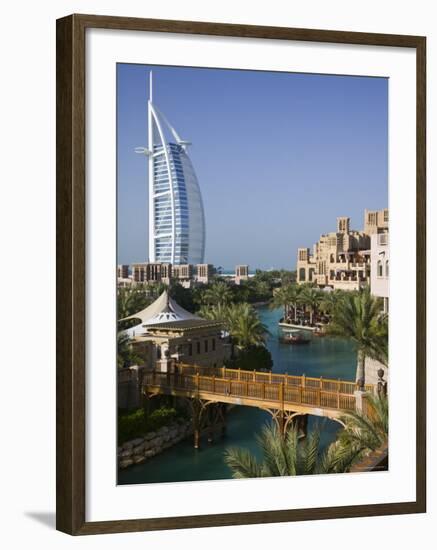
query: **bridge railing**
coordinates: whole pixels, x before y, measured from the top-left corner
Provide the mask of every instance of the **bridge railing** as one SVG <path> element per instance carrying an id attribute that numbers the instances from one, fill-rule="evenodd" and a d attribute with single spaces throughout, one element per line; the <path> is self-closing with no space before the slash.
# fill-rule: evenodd
<path id="1" fill-rule="evenodd" d="M 205 376 L 198 373 L 194 374 L 176 373 L 165 373 L 153 371 L 145 374 L 143 381 L 144 386 L 158 387 L 162 393 L 169 393 L 173 390 L 192 392 L 202 392 L 231 397 L 244 398 L 277 403 L 278 407 L 283 408 L 285 404 L 298 404 L 316 407 L 346 410 L 355 410 L 355 398 L 353 394 L 340 392 L 341 384 L 334 391 L 323 388 L 321 384 L 317 387 L 293 384 L 287 385 L 283 381 L 280 383 L 274 382 L 243 379 L 219 376 Z"/>
<path id="2" fill-rule="evenodd" d="M 353 395 L 358 388 L 358 384 L 355 382 L 336 379 L 308 377 L 304 375 L 302 376 L 255 371 L 249 371 L 237 369 L 230 369 L 225 367 L 217 368 L 183 364 L 178 363 L 177 366 L 178 372 L 182 374 L 193 375 L 198 374 L 204 376 L 212 376 L 234 380 L 242 381 L 259 382 L 273 384 L 283 384 L 286 386 L 293 386 L 302 387 L 310 389 L 319 389 L 329 392 L 338 392 L 345 394 Z M 371 393 L 374 389 L 373 385 L 367 384 L 365 389 Z"/>

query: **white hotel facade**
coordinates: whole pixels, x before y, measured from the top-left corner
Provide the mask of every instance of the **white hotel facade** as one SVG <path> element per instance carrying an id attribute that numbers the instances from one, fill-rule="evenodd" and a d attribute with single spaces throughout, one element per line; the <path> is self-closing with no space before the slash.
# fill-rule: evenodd
<path id="1" fill-rule="evenodd" d="M 152 72 L 150 73 L 148 109 L 148 148 L 138 147 L 135 152 L 146 154 L 148 158 L 149 190 L 149 262 L 169 263 L 173 265 L 190 264 L 203 264 L 205 251 L 205 218 L 203 204 L 197 177 L 187 152 L 189 142 L 181 138 L 153 102 Z"/>
<path id="2" fill-rule="evenodd" d="M 389 238 L 389 233 L 388 230 L 384 232 L 371 234 L 371 279 L 370 286 L 372 294 L 383 299 L 384 309 L 385 314 L 389 312 L 389 263 L 390 259 Z"/>

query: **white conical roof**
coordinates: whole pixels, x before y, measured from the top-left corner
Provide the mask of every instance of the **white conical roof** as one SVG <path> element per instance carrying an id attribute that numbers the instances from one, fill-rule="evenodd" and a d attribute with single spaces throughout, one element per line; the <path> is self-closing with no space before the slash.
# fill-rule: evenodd
<path id="1" fill-rule="evenodd" d="M 193 319 L 199 319 L 199 317 L 192 314 L 181 307 L 170 297 L 166 289 L 159 297 L 156 301 L 141 311 L 120 320 L 139 319 L 142 326 L 147 326 L 160 323 L 170 322 Z"/>

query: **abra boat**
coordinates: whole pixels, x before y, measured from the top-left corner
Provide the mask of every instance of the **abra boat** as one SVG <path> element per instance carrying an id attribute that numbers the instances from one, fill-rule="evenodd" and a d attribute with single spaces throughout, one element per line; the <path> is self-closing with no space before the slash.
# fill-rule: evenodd
<path id="1" fill-rule="evenodd" d="M 282 343 L 292 345 L 302 345 L 309 344 L 311 340 L 302 336 L 301 334 L 292 334 L 294 333 L 285 335 L 279 337 L 279 341 Z"/>

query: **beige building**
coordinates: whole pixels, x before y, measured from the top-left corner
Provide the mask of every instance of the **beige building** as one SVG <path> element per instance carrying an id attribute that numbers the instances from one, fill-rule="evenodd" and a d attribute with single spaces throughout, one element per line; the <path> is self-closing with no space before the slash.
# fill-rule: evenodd
<path id="1" fill-rule="evenodd" d="M 135 283 L 160 283 L 169 284 L 172 276 L 172 267 L 170 263 L 147 262 L 139 263 L 132 264 L 132 278 Z"/>
<path id="2" fill-rule="evenodd" d="M 123 279 L 127 279 L 129 276 L 129 266 L 127 265 L 118 265 L 117 268 L 117 277 Z"/>
<path id="3" fill-rule="evenodd" d="M 183 309 L 164 291 L 158 299 L 143 310 L 120 321 L 137 320 L 138 324 L 120 333 L 129 338 L 137 356 L 141 359 L 137 365 L 118 369 L 118 402 L 120 407 L 128 408 L 138 406 L 140 402 L 140 387 L 143 371 L 148 370 L 157 370 L 163 372 L 176 372 L 179 363 L 208 367 L 222 367 L 225 360 L 230 357 L 231 347 L 228 337 L 224 336 L 221 322 L 205 320 Z"/>
<path id="4" fill-rule="evenodd" d="M 178 364 L 189 364 L 201 367 L 222 367 L 225 360 L 229 358 L 231 353 L 231 347 L 228 338 L 223 338 L 221 323 L 201 319 L 180 320 L 147 326 L 145 332 L 140 332 L 133 337 L 131 342 L 136 355 L 141 359 L 137 365 L 118 369 L 117 381 L 118 406 L 127 409 L 141 406 L 141 381 L 143 377 L 143 373 L 152 370 L 173 373 L 178 371 Z"/>
<path id="5" fill-rule="evenodd" d="M 137 352 L 144 360 L 144 366 L 151 368 L 159 368 L 163 365 L 158 362 L 166 358 L 179 362 L 196 364 L 200 366 L 223 366 L 223 361 L 228 355 L 229 344 L 228 338 L 222 336 L 223 327 L 220 322 L 203 319 L 185 310 L 170 297 L 165 290 L 157 300 L 143 310 L 119 321 L 135 320 L 139 321 L 136 325 L 121 332 L 127 336 L 135 347 Z"/>
<path id="6" fill-rule="evenodd" d="M 383 302 L 383 312 L 389 314 L 389 264 L 390 260 L 389 237 L 389 230 L 386 226 L 378 228 L 378 232 L 374 232 L 371 236 L 371 267 L 370 290 L 372 295 L 382 298 Z M 377 384 L 379 380 L 379 372 L 383 371 L 383 378 L 386 383 L 389 379 L 389 369 L 377 360 L 368 358 L 365 359 L 365 377 L 367 383 Z"/>
<path id="7" fill-rule="evenodd" d="M 338 217 L 336 231 L 322 235 L 317 243 L 313 247 L 312 254 L 309 248 L 299 248 L 297 259 L 297 282 L 300 284 L 312 282 L 321 287 L 329 286 L 335 289 L 350 290 L 355 290 L 370 283 L 371 271 L 371 235 L 388 230 L 388 209 L 376 211 L 364 210 L 364 231 L 350 230 L 350 217 Z"/>
<path id="8" fill-rule="evenodd" d="M 370 284 L 371 292 L 374 296 L 382 297 L 383 301 L 384 307 L 384 312 L 388 314 L 389 308 L 389 262 L 390 258 L 389 247 L 389 234 L 388 230 L 383 230 L 382 232 L 376 233 L 371 236 L 371 280 Z"/>
<path id="9" fill-rule="evenodd" d="M 117 286 L 121 288 L 122 287 L 130 287 L 132 283 L 132 279 L 129 275 L 129 266 L 127 265 L 118 265 L 117 268 Z"/>
<path id="10" fill-rule="evenodd" d="M 368 283 L 370 279 L 370 237 L 362 231 L 350 230 L 350 217 L 338 217 L 336 231 L 321 235 L 319 241 L 314 245 L 312 255 L 308 248 L 299 248 L 297 262 L 297 282 L 300 284 L 312 282 L 321 287 L 329 286 L 335 289 L 352 290 L 358 289 Z"/>
<path id="11" fill-rule="evenodd" d="M 181 265 L 174 265 L 172 268 L 172 277 L 173 279 L 182 280 L 189 280 L 193 278 L 193 266 L 190 264 L 185 264 Z"/>
<path id="12" fill-rule="evenodd" d="M 249 266 L 247 265 L 237 265 L 235 269 L 235 284 L 239 285 L 241 281 L 247 281 L 249 278 Z"/>
<path id="13" fill-rule="evenodd" d="M 364 231 L 367 235 L 371 235 L 388 229 L 389 225 L 389 209 L 384 209 L 377 211 L 371 211 L 366 209 L 364 216 L 365 216 L 364 223 Z"/>
<path id="14" fill-rule="evenodd" d="M 197 264 L 196 267 L 196 282 L 207 284 L 210 282 L 215 273 L 214 266 L 211 264 Z"/>
<path id="15" fill-rule="evenodd" d="M 222 367 L 225 359 L 228 355 L 229 344 L 222 337 L 222 325 L 218 322 L 201 319 L 191 319 L 155 324 L 147 327 L 147 334 L 136 336 L 133 344 L 139 352 L 144 347 L 146 354 L 146 362 L 158 370 L 164 371 L 171 370 L 179 362 L 185 364 L 193 364 L 206 367 Z"/>
<path id="16" fill-rule="evenodd" d="M 194 266 L 190 264 L 173 265 L 169 263 L 150 262 L 132 263 L 132 277 L 131 279 L 133 283 L 144 283 L 148 284 L 163 283 L 168 285 L 173 281 L 177 282 L 186 287 L 190 287 L 195 282 L 207 284 L 211 281 L 211 279 L 215 274 L 215 270 L 213 264 L 198 264 Z M 123 267 L 129 268 L 127 266 L 118 266 Z"/>
<path id="17" fill-rule="evenodd" d="M 186 288 L 190 288 L 192 286 L 194 271 L 193 265 L 189 264 L 183 264 L 179 265 L 172 265 L 172 281 L 177 282 Z"/>

